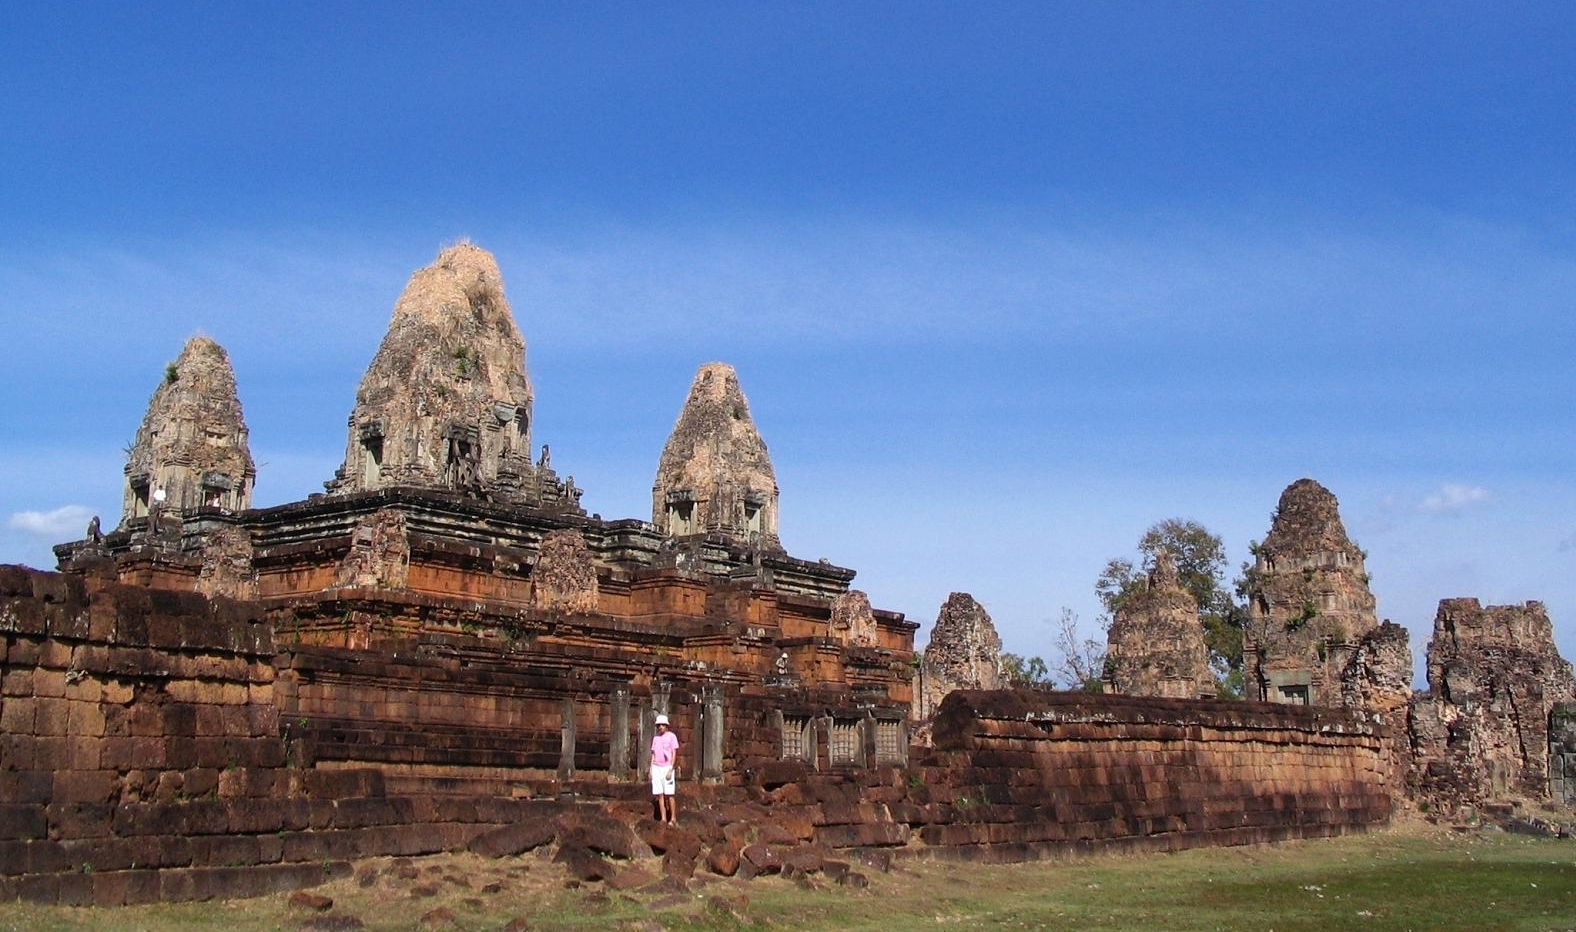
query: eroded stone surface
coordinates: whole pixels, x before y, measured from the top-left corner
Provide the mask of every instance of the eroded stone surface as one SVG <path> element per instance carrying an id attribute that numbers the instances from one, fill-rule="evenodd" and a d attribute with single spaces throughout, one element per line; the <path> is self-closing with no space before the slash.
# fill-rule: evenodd
<path id="1" fill-rule="evenodd" d="M 594 559 L 581 534 L 574 529 L 563 529 L 544 536 L 532 577 L 533 582 L 531 602 L 536 607 L 563 612 L 591 612 L 597 609 L 597 579 Z"/>
<path id="2" fill-rule="evenodd" d="M 434 264 L 415 273 L 395 306 L 390 326 L 360 385 L 350 423 L 344 463 L 326 487 L 331 494 L 345 494 L 395 486 L 438 488 L 538 507 L 578 511 L 578 490 L 552 472 L 545 446 L 538 461 L 532 464 L 532 389 L 525 370 L 525 344 L 505 298 L 501 273 L 492 254 L 471 244 L 461 244 L 445 249 Z"/>
<path id="3" fill-rule="evenodd" d="M 1268 535 L 1255 552 L 1255 563 L 1247 572 L 1248 624 L 1244 632 L 1244 662 L 1249 690 L 1270 701 L 1331 705 L 1341 703 L 1340 676 L 1360 640 L 1378 624 L 1362 551 L 1346 534 L 1335 495 L 1317 482 L 1306 478 L 1291 484 L 1282 494 Z"/>
<path id="4" fill-rule="evenodd" d="M 952 592 L 942 606 L 923 654 L 915 692 L 917 705 L 916 715 L 923 718 L 933 713 L 948 693 L 958 689 L 1001 689 L 1001 641 L 986 609 L 968 593 Z"/>
<path id="5" fill-rule="evenodd" d="M 202 507 L 242 510 L 249 508 L 256 473 L 233 371 L 226 350 L 204 335 L 189 338 L 177 360 L 169 365 L 152 398 L 127 460 L 122 523 L 149 515 L 150 505 L 177 514 Z"/>
<path id="6" fill-rule="evenodd" d="M 877 626 L 870 601 L 866 593 L 856 589 L 838 596 L 833 602 L 831 611 L 830 630 L 833 638 L 844 644 L 866 647 L 876 644 Z"/>
<path id="7" fill-rule="evenodd" d="M 1212 683 L 1197 602 L 1180 584 L 1172 555 L 1164 549 L 1158 553 L 1144 588 L 1126 599 L 1115 614 L 1108 632 L 1106 680 L 1112 692 L 1180 698 L 1196 698 Z"/>
<path id="8" fill-rule="evenodd" d="M 660 458 L 653 493 L 653 521 L 662 534 L 673 538 L 718 532 L 768 551 L 782 551 L 778 535 L 778 486 L 766 446 L 754 424 L 734 368 L 721 362 L 701 366 Z"/>
<path id="9" fill-rule="evenodd" d="M 1413 657 L 1406 628 L 1387 620 L 1361 638 L 1341 674 L 1342 705 L 1377 712 L 1384 716 L 1403 715 L 1406 707 L 1413 697 Z"/>
<path id="10" fill-rule="evenodd" d="M 410 550 L 404 513 L 394 509 L 382 509 L 363 519 L 352 533 L 351 548 L 339 565 L 334 582 L 334 587 L 356 587 L 402 589 L 406 585 L 410 561 Z"/>
<path id="11" fill-rule="evenodd" d="M 1412 737 L 1423 793 L 1470 804 L 1509 794 L 1543 797 L 1549 793 L 1550 712 L 1576 698 L 1571 664 L 1561 657 L 1553 640 L 1551 621 L 1542 603 L 1483 607 L 1476 598 L 1441 600 L 1428 653 L 1429 696 L 1419 698 L 1414 708 Z"/>
<path id="12" fill-rule="evenodd" d="M 206 596 L 224 596 L 237 599 L 251 599 L 257 597 L 257 578 L 253 563 L 254 548 L 249 534 L 242 527 L 224 526 L 205 533 L 196 589 Z"/>

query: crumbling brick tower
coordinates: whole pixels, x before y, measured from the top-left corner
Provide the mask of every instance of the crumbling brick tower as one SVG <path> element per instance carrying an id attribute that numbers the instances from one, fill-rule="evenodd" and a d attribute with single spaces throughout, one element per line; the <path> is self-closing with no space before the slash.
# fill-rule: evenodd
<path id="1" fill-rule="evenodd" d="M 525 368 L 525 345 L 504 295 L 502 277 L 493 255 L 477 246 L 463 243 L 443 250 L 433 265 L 415 272 L 395 306 L 389 328 L 357 391 L 343 464 L 325 487 L 333 496 L 398 486 L 459 491 L 506 503 L 578 511 L 576 490 L 553 475 L 546 447 L 534 465 L 531 458 L 533 393 Z"/>
<path id="2" fill-rule="evenodd" d="M 1249 697 L 1269 701 L 1324 705 L 1341 705 L 1340 677 L 1363 637 L 1378 626 L 1362 550 L 1349 538 L 1341 520 L 1335 495 L 1317 482 L 1306 477 L 1293 483 L 1282 493 L 1267 537 L 1255 550 L 1255 561 L 1245 578 L 1249 620 L 1244 635 L 1244 662 Z"/>
<path id="3" fill-rule="evenodd" d="M 1553 638 L 1552 623 L 1542 603 L 1484 607 L 1474 597 L 1441 600 L 1428 650 L 1428 694 L 1419 697 L 1412 710 L 1411 737 L 1418 768 L 1416 777 L 1421 794 L 1442 803 L 1474 804 L 1511 794 L 1541 798 L 1550 795 L 1550 716 L 1557 707 L 1576 700 L 1571 664 L 1560 656 Z"/>
<path id="4" fill-rule="evenodd" d="M 256 473 L 230 359 L 222 346 L 205 336 L 189 338 L 178 358 L 169 365 L 152 398 L 129 453 L 125 469 L 125 491 L 121 527 L 148 516 L 151 510 L 177 514 L 205 507 L 236 511 L 249 509 Z"/>
<path id="5" fill-rule="evenodd" d="M 1212 683 L 1197 601 L 1181 585 L 1170 551 L 1158 551 L 1144 587 L 1127 598 L 1116 611 L 1108 632 L 1105 678 L 1109 691 L 1116 693 L 1197 699 Z"/>
<path id="6" fill-rule="evenodd" d="M 986 609 L 967 592 L 952 592 L 942 606 L 923 653 L 916 679 L 914 717 L 920 719 L 933 715 L 948 694 L 958 689 L 991 690 L 1006 686 L 1001 674 L 1001 640 Z"/>
<path id="7" fill-rule="evenodd" d="M 664 536 L 677 539 L 717 533 L 767 552 L 782 552 L 778 529 L 779 490 L 767 449 L 754 423 L 734 368 L 717 362 L 701 366 L 661 455 L 653 488 L 653 522 Z"/>

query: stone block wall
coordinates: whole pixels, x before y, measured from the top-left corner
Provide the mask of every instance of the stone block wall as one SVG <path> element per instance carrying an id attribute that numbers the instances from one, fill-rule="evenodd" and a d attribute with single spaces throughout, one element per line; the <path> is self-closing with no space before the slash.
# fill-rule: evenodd
<path id="1" fill-rule="evenodd" d="M 0 897 L 72 905 L 102 905 L 254 895 L 313 884 L 348 871 L 348 859 L 361 856 L 432 853 L 462 847 L 478 833 L 520 819 L 529 801 L 493 798 L 386 795 L 382 772 L 366 769 L 314 770 L 287 766 L 286 731 L 275 704 L 275 649 L 271 627 L 247 603 L 122 585 L 100 579 L 0 566 Z"/>
<path id="2" fill-rule="evenodd" d="M 996 860 L 1013 860 L 1092 848 L 1164 850 L 1205 845 L 1256 843 L 1345 833 L 1388 821 L 1395 784 L 1387 738 L 1380 726 L 1343 710 L 1252 703 L 1018 691 L 954 692 L 943 704 L 933 730 L 935 750 L 914 763 L 921 785 L 910 790 L 903 815 L 924 845 Z"/>
<path id="3" fill-rule="evenodd" d="M 276 643 L 272 626 L 249 604 L 131 587 L 104 579 L 0 568 L 0 899 L 102 905 L 250 895 L 303 886 L 346 873 L 353 858 L 453 851 L 502 826 L 555 818 L 566 795 L 633 823 L 650 807 L 639 773 L 652 708 L 668 709 L 686 746 L 683 806 L 694 813 L 725 811 L 756 824 L 751 837 L 788 837 L 830 848 L 1012 860 L 1099 849 L 1146 850 L 1281 840 L 1353 831 L 1388 819 L 1392 777 L 1381 731 L 1356 713 L 1285 706 L 1024 691 L 957 692 L 944 702 L 931 749 L 908 747 L 902 718 L 857 712 L 834 686 L 666 681 L 648 690 L 487 654 L 480 639 L 451 638 L 388 653 Z M 782 760 L 790 736 L 800 755 Z"/>
<path id="4" fill-rule="evenodd" d="M 1554 707 L 1550 715 L 1549 732 L 1550 796 L 1557 803 L 1567 806 L 1576 806 L 1576 703 L 1562 703 Z"/>

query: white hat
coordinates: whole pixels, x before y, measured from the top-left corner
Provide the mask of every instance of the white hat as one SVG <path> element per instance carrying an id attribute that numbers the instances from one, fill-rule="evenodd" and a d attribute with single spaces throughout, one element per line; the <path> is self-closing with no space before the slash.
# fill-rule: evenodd
<path id="1" fill-rule="evenodd" d="M 655 724 L 660 725 L 668 725 L 669 721 L 668 716 L 664 714 L 658 714 L 655 719 Z"/>

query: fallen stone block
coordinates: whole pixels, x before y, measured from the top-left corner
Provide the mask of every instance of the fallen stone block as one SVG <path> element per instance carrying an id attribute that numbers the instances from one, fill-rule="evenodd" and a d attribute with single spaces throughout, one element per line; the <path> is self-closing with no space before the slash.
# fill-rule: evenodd
<path id="1" fill-rule="evenodd" d="M 727 877 L 734 876 L 740 867 L 741 847 L 738 843 L 731 841 L 722 841 L 712 846 L 707 855 L 707 865 L 709 870 L 716 874 Z"/>
<path id="2" fill-rule="evenodd" d="M 478 835 L 468 846 L 468 850 L 483 857 L 496 858 L 515 856 L 535 849 L 552 841 L 557 833 L 553 823 L 542 821 L 531 821 L 505 825 Z"/>
<path id="3" fill-rule="evenodd" d="M 563 865 L 572 878 L 582 881 L 598 881 L 607 879 L 616 873 L 614 867 L 599 853 L 587 847 L 576 845 L 564 845 L 553 858 L 554 862 Z"/>

